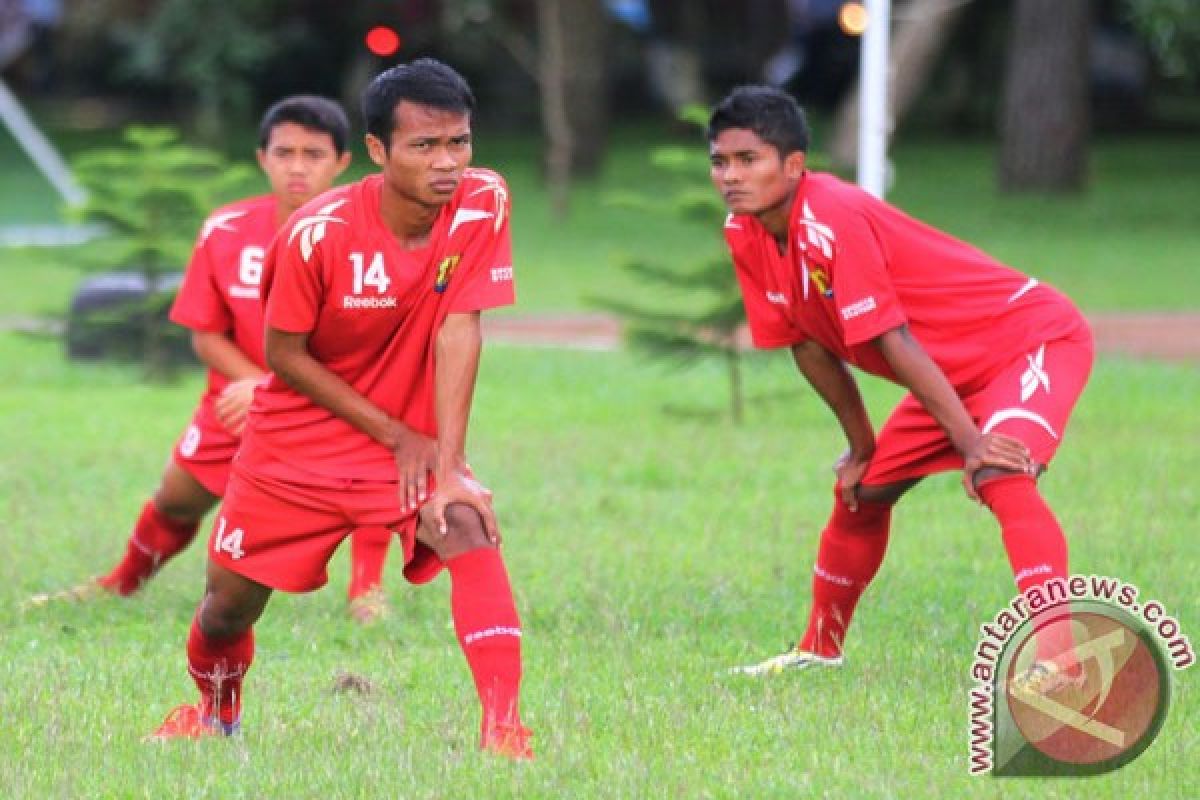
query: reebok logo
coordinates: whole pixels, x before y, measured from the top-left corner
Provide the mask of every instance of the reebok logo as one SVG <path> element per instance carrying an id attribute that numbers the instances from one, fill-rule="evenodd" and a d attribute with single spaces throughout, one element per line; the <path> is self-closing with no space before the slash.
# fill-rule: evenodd
<path id="1" fill-rule="evenodd" d="M 766 297 L 769 303 L 780 305 L 787 305 L 787 299 L 785 294 L 778 292 L 766 291 Z"/>
<path id="2" fill-rule="evenodd" d="M 342 306 L 345 309 L 393 309 L 397 308 L 397 298 L 393 297 L 376 297 L 349 295 L 344 295 Z"/>
<path id="3" fill-rule="evenodd" d="M 469 645 L 477 641 L 487 638 L 498 636 L 510 636 L 521 638 L 523 633 L 520 628 L 508 626 L 497 626 L 466 634 L 463 638 L 464 645 Z"/>
<path id="4" fill-rule="evenodd" d="M 497 267 L 490 270 L 491 281 L 494 283 L 511 282 L 513 279 L 513 269 L 510 265 L 506 267 Z"/>
<path id="5" fill-rule="evenodd" d="M 846 321 L 870 312 L 875 310 L 877 306 L 874 296 L 870 296 L 846 306 L 839 310 L 843 320 Z"/>

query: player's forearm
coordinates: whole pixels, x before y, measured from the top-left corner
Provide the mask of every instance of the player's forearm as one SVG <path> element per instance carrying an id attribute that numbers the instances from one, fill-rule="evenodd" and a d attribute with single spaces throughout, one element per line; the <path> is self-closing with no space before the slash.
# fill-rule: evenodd
<path id="1" fill-rule="evenodd" d="M 307 348 L 307 335 L 282 332 L 268 327 L 266 342 L 266 358 L 268 365 L 276 375 L 291 387 L 388 448 L 394 450 L 400 440 L 399 433 L 403 426 L 311 356 Z"/>
<path id="2" fill-rule="evenodd" d="M 958 451 L 964 453 L 981 434 L 956 392 L 942 371 L 904 325 L 880 336 L 875 342 L 898 379 L 913 395 L 939 424 Z"/>
<path id="3" fill-rule="evenodd" d="M 482 346 L 482 339 L 478 313 L 449 315 L 437 335 L 436 345 L 435 390 L 435 406 L 438 428 L 438 476 L 442 477 L 465 467 L 465 439 Z"/>
<path id="4" fill-rule="evenodd" d="M 844 432 L 851 452 L 857 456 L 867 458 L 874 452 L 875 444 L 874 432 L 855 380 L 843 362 L 819 344 L 810 340 L 792 348 L 794 360 L 798 368 L 813 388 L 833 412 Z"/>
<path id="5" fill-rule="evenodd" d="M 193 349 L 199 359 L 208 367 L 232 381 L 260 377 L 266 373 L 247 356 L 227 334 L 222 332 L 194 331 L 191 336 Z"/>

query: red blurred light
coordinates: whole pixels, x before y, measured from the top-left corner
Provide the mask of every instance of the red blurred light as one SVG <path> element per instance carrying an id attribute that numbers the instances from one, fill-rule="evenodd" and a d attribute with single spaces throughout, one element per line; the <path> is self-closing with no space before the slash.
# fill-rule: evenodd
<path id="1" fill-rule="evenodd" d="M 385 57 L 395 54 L 400 48 L 401 40 L 396 31 L 389 27 L 383 26 L 377 26 L 366 32 L 365 43 L 369 51 L 378 56 Z"/>

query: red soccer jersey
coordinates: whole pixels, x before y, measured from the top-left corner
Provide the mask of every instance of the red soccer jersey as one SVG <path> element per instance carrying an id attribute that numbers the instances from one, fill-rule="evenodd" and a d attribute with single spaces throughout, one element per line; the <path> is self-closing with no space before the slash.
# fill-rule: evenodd
<path id="1" fill-rule="evenodd" d="M 242 200 L 223 207 L 212 213 L 203 225 L 170 315 L 172 321 L 195 331 L 229 332 L 236 344 L 249 359 L 265 369 L 263 349 L 263 320 L 260 289 L 264 256 L 278 227 L 276 222 L 277 200 L 272 194 Z M 209 404 L 230 381 L 211 368 L 208 373 L 208 386 L 203 402 Z"/>
<path id="2" fill-rule="evenodd" d="M 392 417 L 429 436 L 437 437 L 434 403 L 434 350 L 437 331 L 449 313 L 478 311 L 515 302 L 507 188 L 502 178 L 489 170 L 469 169 L 451 200 L 439 211 L 426 247 L 414 250 L 402 249 L 380 215 L 382 176 L 376 175 L 326 193 L 295 212 L 266 258 L 264 288 L 267 326 L 287 332 L 309 333 L 308 350 L 319 362 Z M 239 459 L 255 470 L 283 480 L 312 483 L 314 478 L 397 480 L 392 452 L 273 375 L 256 391 Z"/>
<path id="3" fill-rule="evenodd" d="M 904 323 L 958 390 L 968 391 L 982 385 L 1015 358 L 1084 324 L 1077 310 L 1063 294 L 1004 265 L 977 249 L 919 221 L 832 175 L 810 172 L 800 181 L 791 211 L 786 249 L 781 254 L 774 238 L 752 215 L 729 215 L 725 228 L 755 345 L 762 348 L 781 347 L 812 339 L 851 364 L 892 381 L 896 377 L 871 339 Z"/>

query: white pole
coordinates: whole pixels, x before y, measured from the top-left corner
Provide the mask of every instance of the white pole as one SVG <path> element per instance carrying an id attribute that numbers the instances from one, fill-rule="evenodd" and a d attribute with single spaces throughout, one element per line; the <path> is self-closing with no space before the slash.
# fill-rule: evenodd
<path id="1" fill-rule="evenodd" d="M 887 148 L 889 129 L 889 115 L 887 106 L 888 88 L 888 50 L 890 27 L 890 0 L 866 0 L 867 22 L 860 56 L 858 158 L 858 184 L 876 197 L 883 198 L 885 194 L 887 165 Z"/>
<path id="2" fill-rule="evenodd" d="M 27 115 L 17 99 L 4 83 L 0 80 L 0 118 L 7 126 L 15 138 L 47 179 L 69 205 L 76 206 L 86 201 L 87 195 L 74 179 L 73 175 L 57 151 Z"/>

